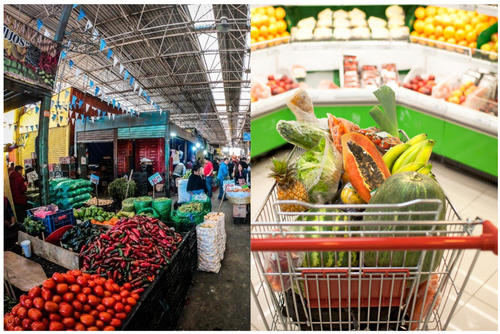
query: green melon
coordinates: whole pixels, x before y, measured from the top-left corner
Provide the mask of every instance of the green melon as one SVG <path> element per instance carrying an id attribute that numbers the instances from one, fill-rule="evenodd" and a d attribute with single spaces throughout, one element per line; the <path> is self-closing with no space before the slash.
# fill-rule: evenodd
<path id="1" fill-rule="evenodd" d="M 302 266 L 307 267 L 347 267 L 349 264 L 349 253 L 344 251 L 339 252 L 306 252 Z M 346 216 L 302 216 L 297 220 L 302 221 L 348 221 L 350 217 Z M 302 229 L 306 231 L 336 231 L 343 230 L 348 231 L 348 226 L 322 226 L 316 225 L 314 226 L 309 226 Z M 351 266 L 358 266 L 358 257 L 356 252 L 351 252 Z M 313 238 L 326 237 L 339 237 L 339 235 L 318 234 L 305 235 Z M 316 212 L 327 212 L 327 209 L 321 209 Z M 340 212 L 337 209 L 332 211 Z M 348 237 L 347 233 L 344 237 Z M 308 212 L 314 211 L 313 209 Z"/>
<path id="2" fill-rule="evenodd" d="M 370 199 L 369 204 L 393 204 L 406 202 L 418 199 L 439 199 L 442 203 L 441 209 L 437 216 L 429 214 L 395 215 L 388 215 L 374 216 L 368 215 L 364 217 L 364 221 L 427 221 L 444 220 L 446 209 L 446 198 L 443 191 L 438 183 L 434 179 L 429 176 L 413 172 L 402 172 L 391 176 L 379 187 L 374 195 Z M 381 267 L 397 267 L 401 266 L 408 267 L 413 267 L 417 266 L 421 255 L 421 251 L 410 251 L 406 252 L 406 259 L 404 256 L 405 251 L 366 251 L 364 257 L 364 265 L 370 267 L 374 266 Z M 422 271 L 432 271 L 437 268 L 442 258 L 443 251 L 428 251 L 424 257 Z M 408 207 L 396 209 L 367 209 L 366 212 L 375 211 L 396 211 L 400 212 L 417 211 L 436 211 L 436 204 L 429 203 L 425 204 L 420 203 Z M 389 225 L 391 226 L 381 226 L 380 229 L 388 231 L 397 231 L 408 230 L 408 226 Z M 411 231 L 428 230 L 429 226 L 417 226 L 410 226 Z M 434 264 L 431 269 L 432 257 L 434 252 L 436 253 Z M 435 228 L 441 230 L 447 229 L 444 225 Z M 370 227 L 366 226 L 362 229 L 369 231 Z M 422 279 L 426 279 L 427 275 L 423 275 Z M 423 233 L 418 235 L 425 235 L 424 231 Z"/>

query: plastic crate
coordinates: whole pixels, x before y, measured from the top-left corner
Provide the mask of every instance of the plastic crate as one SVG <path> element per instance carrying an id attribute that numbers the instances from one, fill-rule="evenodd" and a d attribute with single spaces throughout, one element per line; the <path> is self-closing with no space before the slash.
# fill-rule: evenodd
<path id="1" fill-rule="evenodd" d="M 73 209 L 64 210 L 60 210 L 54 214 L 47 216 L 44 218 L 39 218 L 34 216 L 33 212 L 39 208 L 34 208 L 27 211 L 28 217 L 43 222 L 45 226 L 45 233 L 49 234 L 53 232 L 59 228 L 68 225 L 76 225 L 76 220 L 73 213 Z"/>

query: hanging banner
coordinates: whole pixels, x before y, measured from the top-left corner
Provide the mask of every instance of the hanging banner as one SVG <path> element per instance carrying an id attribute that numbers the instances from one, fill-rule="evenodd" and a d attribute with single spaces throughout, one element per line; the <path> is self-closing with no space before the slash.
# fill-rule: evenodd
<path id="1" fill-rule="evenodd" d="M 44 89 L 53 90 L 59 57 L 60 55 L 60 49 L 56 42 L 40 33 L 36 30 L 6 13 L 4 13 L 4 73 L 7 78 L 10 77 L 17 80 L 38 86 Z"/>

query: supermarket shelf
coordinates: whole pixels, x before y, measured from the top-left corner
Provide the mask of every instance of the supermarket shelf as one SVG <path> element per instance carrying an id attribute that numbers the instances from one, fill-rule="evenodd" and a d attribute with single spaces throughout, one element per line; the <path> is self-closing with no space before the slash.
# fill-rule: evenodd
<path id="1" fill-rule="evenodd" d="M 352 40 L 348 41 L 309 41 L 289 43 L 253 51 L 251 59 L 253 77 L 265 77 L 270 73 L 276 73 L 292 67 L 295 63 L 303 66 L 309 71 L 325 71 L 339 69 L 342 54 L 356 54 L 360 63 L 377 65 L 390 62 L 395 63 L 398 70 L 408 70 L 414 67 L 417 63 L 422 66 L 426 64 L 437 69 L 444 68 L 451 72 L 460 71 L 465 67 L 484 68 L 497 73 L 498 63 L 474 57 L 470 52 L 459 53 L 416 43 L 411 43 L 407 40 Z"/>
<path id="2" fill-rule="evenodd" d="M 489 135 L 498 138 L 498 118 L 476 110 L 471 109 L 428 96 L 399 86 L 396 90 L 396 99 L 398 104 L 404 105 L 415 108 L 422 112 L 466 127 Z M 373 90 L 367 89 L 347 89 L 325 90 L 309 89 L 308 93 L 315 105 L 365 105 L 378 103 L 373 94 Z M 274 96 L 252 103 L 251 112 L 251 118 L 257 118 L 286 107 L 286 103 L 294 93 L 295 89 L 282 94 Z"/>
<path id="3" fill-rule="evenodd" d="M 457 5 L 440 5 L 441 7 L 445 7 L 458 9 L 462 9 L 468 11 L 477 11 L 478 13 L 496 17 L 498 16 L 498 7 L 493 5 L 481 4 L 461 4 Z"/>

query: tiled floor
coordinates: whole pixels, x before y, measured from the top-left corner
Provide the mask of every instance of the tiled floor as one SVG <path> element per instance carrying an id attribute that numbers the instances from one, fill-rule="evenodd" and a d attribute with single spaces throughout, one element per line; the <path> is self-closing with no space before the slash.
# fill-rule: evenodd
<path id="1" fill-rule="evenodd" d="M 462 297 L 447 330 L 473 330 L 490 331 L 498 330 L 498 261 L 497 256 L 490 252 L 481 252 Z M 498 197 L 496 185 L 479 179 L 468 173 L 459 171 L 433 160 L 433 171 L 449 199 L 463 219 L 480 217 L 489 220 L 498 226 Z M 270 156 L 253 162 L 252 170 L 252 217 L 256 217 L 273 183 L 272 179 L 268 178 L 270 162 Z M 251 317 L 252 330 L 266 330 L 260 317 L 256 303 L 252 297 Z M 461 264 L 457 278 L 458 282 L 465 277 L 470 267 L 475 251 L 466 252 Z M 252 262 L 252 282 L 255 286 L 259 281 L 255 266 Z M 287 152 L 283 150 L 274 154 L 274 156 L 286 157 Z M 480 233 L 480 228 L 474 230 L 474 234 Z M 261 305 L 266 305 L 265 300 L 260 300 Z M 267 312 L 265 316 L 271 316 Z"/>

